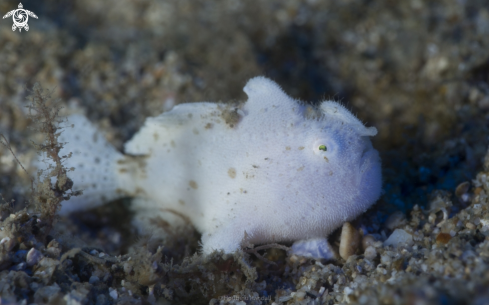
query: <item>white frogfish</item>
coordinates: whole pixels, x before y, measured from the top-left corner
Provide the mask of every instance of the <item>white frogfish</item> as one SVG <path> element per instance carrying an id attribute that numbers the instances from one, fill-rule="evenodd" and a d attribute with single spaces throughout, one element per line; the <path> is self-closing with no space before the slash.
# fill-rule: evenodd
<path id="1" fill-rule="evenodd" d="M 64 155 L 73 152 L 72 157 L 66 160 L 66 167 L 76 167 L 75 171 L 69 173 L 76 189 L 82 189 L 84 194 L 62 203 L 61 214 L 90 208 L 126 196 L 144 199 L 134 200 L 133 207 L 139 227 L 149 226 L 151 218 L 164 217 L 171 211 L 186 217 L 202 235 L 203 254 L 208 254 L 218 249 L 230 253 L 245 245 L 281 242 L 294 242 L 291 249 L 294 254 L 317 258 L 332 258 L 332 252 L 326 236 L 347 221 L 351 220 L 367 210 L 380 196 L 382 184 L 380 159 L 369 138 L 378 134 L 375 127 L 367 127 L 343 106 L 333 101 L 324 101 L 317 106 L 311 106 L 290 97 L 274 82 L 264 77 L 256 77 L 249 80 L 244 89 L 248 97 L 247 102 L 230 104 L 203 102 L 179 104 L 169 111 L 147 119 L 144 125 L 124 147 L 124 155 L 112 147 L 85 117 L 76 114 L 67 118 L 75 127 L 65 129 L 59 141 L 68 142 L 59 154 Z"/>

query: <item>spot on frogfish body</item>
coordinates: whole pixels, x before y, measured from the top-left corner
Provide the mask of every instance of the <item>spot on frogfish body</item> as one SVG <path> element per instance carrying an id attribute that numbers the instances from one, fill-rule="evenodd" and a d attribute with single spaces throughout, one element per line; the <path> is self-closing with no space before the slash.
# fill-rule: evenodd
<path id="1" fill-rule="evenodd" d="M 228 172 L 229 178 L 230 176 L 233 180 L 236 176 L 236 169 L 234 168 L 229 168 Z"/>
<path id="2" fill-rule="evenodd" d="M 189 186 L 193 189 L 198 189 L 198 185 L 197 184 L 194 180 L 190 180 L 189 182 Z"/>

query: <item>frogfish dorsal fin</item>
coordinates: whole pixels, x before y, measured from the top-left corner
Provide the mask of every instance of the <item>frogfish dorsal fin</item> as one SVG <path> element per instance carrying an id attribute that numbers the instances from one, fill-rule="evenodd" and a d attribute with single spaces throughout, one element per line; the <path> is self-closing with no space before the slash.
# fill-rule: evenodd
<path id="1" fill-rule="evenodd" d="M 248 100 L 245 105 L 246 110 L 254 113 L 268 111 L 274 108 L 283 110 L 288 109 L 292 109 L 300 106 L 297 102 L 286 94 L 277 83 L 263 76 L 259 76 L 253 78 L 248 81 L 243 90 L 248 96 Z"/>

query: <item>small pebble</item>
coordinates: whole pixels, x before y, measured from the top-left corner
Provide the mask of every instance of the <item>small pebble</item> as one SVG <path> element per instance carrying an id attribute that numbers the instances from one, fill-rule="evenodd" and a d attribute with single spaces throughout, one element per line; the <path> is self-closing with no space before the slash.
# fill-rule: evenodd
<path id="1" fill-rule="evenodd" d="M 115 300 L 117 300 L 118 296 L 117 290 L 112 288 L 109 288 L 109 295 Z"/>
<path id="2" fill-rule="evenodd" d="M 61 253 L 61 249 L 57 248 L 53 248 L 55 247 L 51 248 L 47 248 L 46 251 L 47 256 L 48 256 L 52 258 L 57 258 L 59 257 Z"/>
<path id="3" fill-rule="evenodd" d="M 381 263 L 387 266 L 389 266 L 392 262 L 392 258 L 390 256 L 386 255 L 382 255 L 381 258 Z"/>
<path id="4" fill-rule="evenodd" d="M 6 237 L 0 241 L 1 246 L 2 244 L 4 248 L 7 252 L 8 252 L 12 250 L 15 247 L 16 243 L 15 239 L 14 238 Z"/>
<path id="5" fill-rule="evenodd" d="M 363 250 L 366 250 L 368 247 L 373 246 L 376 241 L 375 237 L 371 235 L 365 235 L 362 239 L 362 246 Z"/>
<path id="6" fill-rule="evenodd" d="M 325 291 L 325 287 L 322 286 L 319 291 L 319 294 L 322 295 Z"/>
<path id="7" fill-rule="evenodd" d="M 484 226 L 489 226 L 489 220 L 485 219 L 480 219 L 480 223 Z"/>
<path id="8" fill-rule="evenodd" d="M 302 301 L 304 298 L 306 294 L 306 292 L 304 291 L 297 291 L 294 296 L 294 298 L 298 301 Z"/>
<path id="9" fill-rule="evenodd" d="M 436 243 L 439 244 L 446 244 L 450 241 L 452 237 L 451 234 L 447 233 L 439 233 L 436 237 Z"/>
<path id="10" fill-rule="evenodd" d="M 98 276 L 94 276 L 92 275 L 89 279 L 89 283 L 93 285 L 97 284 L 100 280 Z"/>
<path id="11" fill-rule="evenodd" d="M 409 246 L 413 244 L 413 240 L 412 235 L 401 229 L 396 229 L 389 237 L 384 243 L 384 246 L 388 246 L 392 245 L 396 248 L 400 246 Z"/>
<path id="12" fill-rule="evenodd" d="M 365 250 L 364 255 L 366 259 L 372 260 L 376 258 L 377 257 L 377 253 L 376 249 L 372 246 L 368 246 Z"/>
<path id="13" fill-rule="evenodd" d="M 43 257 L 42 253 L 36 249 L 35 248 L 31 248 L 31 250 L 27 253 L 26 262 L 28 266 L 33 266 L 37 264 Z"/>
<path id="14" fill-rule="evenodd" d="M 292 300 L 292 296 L 282 296 L 278 298 L 278 301 L 281 302 L 285 302 L 290 300 L 291 298 Z"/>
<path id="15" fill-rule="evenodd" d="M 58 242 L 54 239 L 48 243 L 46 251 L 47 256 L 51 257 L 52 258 L 57 258 L 60 256 L 61 252 L 61 247 Z"/>

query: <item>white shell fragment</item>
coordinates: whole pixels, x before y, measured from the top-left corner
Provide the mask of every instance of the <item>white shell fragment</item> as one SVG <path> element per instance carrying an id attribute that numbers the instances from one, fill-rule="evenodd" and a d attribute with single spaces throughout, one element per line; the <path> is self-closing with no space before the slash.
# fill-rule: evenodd
<path id="1" fill-rule="evenodd" d="M 339 253 L 342 258 L 346 260 L 352 255 L 356 253 L 360 247 L 361 243 L 361 238 L 360 234 L 356 228 L 349 222 L 345 222 L 342 227 L 342 230 L 340 240 Z"/>
<path id="2" fill-rule="evenodd" d="M 402 229 L 396 229 L 389 237 L 388 239 L 384 241 L 384 246 L 391 246 L 391 245 L 395 248 L 402 246 L 410 246 L 414 243 L 412 235 Z"/>
<path id="3" fill-rule="evenodd" d="M 177 105 L 170 111 L 148 119 L 140 130 L 125 146 L 125 155 L 117 152 L 83 116 L 75 115 L 67 118 L 75 127 L 64 131 L 59 139 L 67 143 L 60 154 L 74 153 L 65 166 L 77 168 L 68 174 L 75 184 L 75 189 L 84 189 L 84 194 L 65 202 L 61 212 L 66 213 L 95 206 L 123 196 L 139 197 L 133 203 L 139 227 L 148 227 L 151 219 L 177 214 L 189 219 L 202 235 L 203 253 L 208 254 L 215 250 L 233 252 L 245 244 L 261 244 L 277 242 L 300 241 L 293 246 L 293 252 L 312 257 L 330 257 L 326 238 L 333 230 L 367 210 L 381 195 L 381 165 L 378 153 L 372 146 L 369 137 L 377 134 L 375 127 L 366 127 L 342 105 L 326 100 L 318 107 L 309 106 L 286 95 L 276 83 L 264 77 L 254 77 L 243 88 L 249 99 L 242 104 L 229 104 L 202 102 Z"/>
<path id="4" fill-rule="evenodd" d="M 44 257 L 41 252 L 34 248 L 31 248 L 27 254 L 26 258 L 26 262 L 28 266 L 33 266 L 35 265 Z"/>

